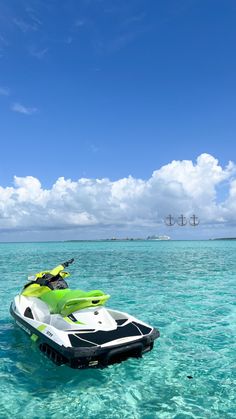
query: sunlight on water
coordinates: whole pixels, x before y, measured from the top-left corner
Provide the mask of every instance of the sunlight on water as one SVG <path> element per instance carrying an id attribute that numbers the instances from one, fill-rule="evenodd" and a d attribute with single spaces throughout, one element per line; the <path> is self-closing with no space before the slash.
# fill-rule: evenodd
<path id="1" fill-rule="evenodd" d="M 235 364 L 236 352 L 236 280 L 236 242 L 91 242 L 87 243 L 62 243 L 0 244 L 0 266 L 2 277 L 0 315 L 0 391 L 0 418 L 86 418 L 139 419 L 236 418 L 236 368 Z M 16 327 L 9 314 L 9 304 L 24 283 L 28 275 L 51 267 L 72 257 L 77 260 L 70 270 L 73 276 L 69 279 L 71 288 L 80 288 L 86 290 L 99 288 L 110 294 L 109 306 L 132 314 L 158 328 L 162 336 L 156 341 L 153 351 L 147 354 L 140 360 L 132 359 L 103 370 L 72 370 L 65 366 L 57 367 L 45 358 L 24 332 Z"/>

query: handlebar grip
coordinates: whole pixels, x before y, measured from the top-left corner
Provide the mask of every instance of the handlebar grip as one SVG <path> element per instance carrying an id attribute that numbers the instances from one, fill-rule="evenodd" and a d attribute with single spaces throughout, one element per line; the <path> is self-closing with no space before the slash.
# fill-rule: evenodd
<path id="1" fill-rule="evenodd" d="M 69 260 L 63 263 L 62 262 L 63 267 L 67 267 L 74 262 L 74 258 L 73 258 Z"/>

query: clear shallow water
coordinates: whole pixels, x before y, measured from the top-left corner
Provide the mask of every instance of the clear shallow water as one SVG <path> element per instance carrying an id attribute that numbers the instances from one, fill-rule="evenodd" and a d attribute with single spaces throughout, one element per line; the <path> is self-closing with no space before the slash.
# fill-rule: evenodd
<path id="1" fill-rule="evenodd" d="M 236 242 L 120 242 L 0 244 L 0 266 L 2 287 L 0 293 L 0 418 L 84 418 L 139 419 L 236 418 L 236 412 L 236 248 Z M 77 262 L 71 267 L 72 276 L 69 280 L 71 287 L 85 289 L 100 288 L 112 295 L 108 305 L 119 310 L 124 310 L 153 325 L 160 330 L 161 336 L 156 342 L 154 350 L 139 360 L 130 360 L 103 370 L 72 370 L 65 366 L 57 367 L 41 354 L 34 343 L 14 325 L 8 311 L 11 300 L 18 292 L 28 274 L 51 267 L 74 256 Z M 194 378 L 188 379 L 188 374 Z"/>

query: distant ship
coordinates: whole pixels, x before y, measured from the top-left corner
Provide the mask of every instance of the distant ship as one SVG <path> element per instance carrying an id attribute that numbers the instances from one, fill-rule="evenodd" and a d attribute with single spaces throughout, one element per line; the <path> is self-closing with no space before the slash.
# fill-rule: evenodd
<path id="1" fill-rule="evenodd" d="M 148 235 L 147 240 L 153 240 L 157 241 L 170 240 L 170 237 L 166 235 L 159 235 L 161 236 L 151 235 L 153 236 L 149 236 Z"/>

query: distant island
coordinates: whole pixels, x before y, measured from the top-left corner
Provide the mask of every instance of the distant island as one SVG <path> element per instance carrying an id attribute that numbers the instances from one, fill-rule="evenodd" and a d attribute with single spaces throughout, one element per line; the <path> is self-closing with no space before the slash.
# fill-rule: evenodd
<path id="1" fill-rule="evenodd" d="M 97 239 L 96 241 L 106 242 L 109 241 L 147 241 L 145 240 L 151 241 L 149 240 L 158 241 L 164 241 L 172 239 L 169 236 L 165 235 L 155 236 L 157 235 L 152 235 L 145 238 L 135 238 L 129 237 L 121 238 L 111 237 L 113 238 Z M 79 239 L 70 239 L 72 240 L 67 240 L 64 242 L 73 242 L 94 241 L 93 239 L 89 240 L 90 239 L 85 240 Z"/>
<path id="2" fill-rule="evenodd" d="M 228 237 L 224 238 L 212 238 L 208 240 L 236 240 L 236 237 Z"/>
<path id="3" fill-rule="evenodd" d="M 106 242 L 109 241 L 140 241 L 147 240 L 144 238 L 119 238 L 111 237 L 113 238 L 97 239 L 84 239 L 86 240 L 80 239 L 74 239 L 64 241 L 66 242 L 80 242 L 89 241 L 87 242 L 94 241 Z"/>

